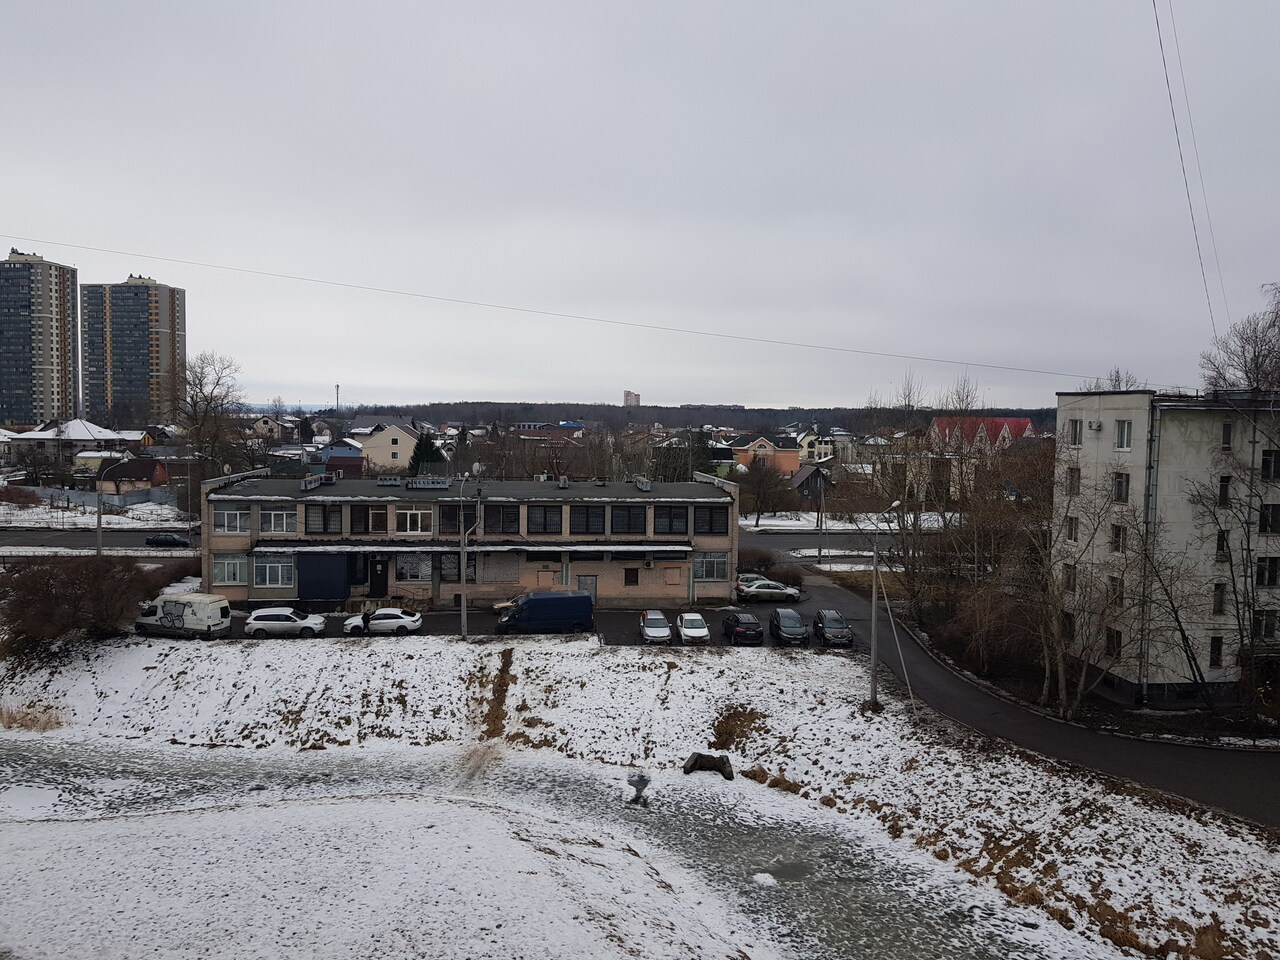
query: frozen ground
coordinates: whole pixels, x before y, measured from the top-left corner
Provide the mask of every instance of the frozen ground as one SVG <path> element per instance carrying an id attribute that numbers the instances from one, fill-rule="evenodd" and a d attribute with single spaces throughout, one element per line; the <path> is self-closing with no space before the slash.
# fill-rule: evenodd
<path id="1" fill-rule="evenodd" d="M 758 525 L 754 514 L 740 516 L 739 524 L 742 529 L 755 531 L 772 530 L 794 532 L 817 531 L 817 512 L 788 512 L 760 516 Z M 896 532 L 898 528 L 896 519 L 879 514 L 858 514 L 844 519 L 827 513 L 823 522 L 824 529 L 830 532 Z M 941 525 L 942 516 L 936 513 L 921 513 L 920 518 L 920 527 L 925 530 L 936 529 Z"/>
<path id="2" fill-rule="evenodd" d="M 356 956 L 347 927 L 390 938 L 405 926 L 396 908 L 406 896 L 420 913 L 454 909 L 421 890 L 436 874 L 482 905 L 520 881 L 570 891 L 530 921 L 519 892 L 510 895 L 524 941 L 504 926 L 495 955 L 542 956 L 536 945 L 564 935 L 563 917 L 588 931 L 554 955 L 610 955 L 619 941 L 573 897 L 600 885 L 602 909 L 632 947 L 653 937 L 653 956 L 680 955 L 942 957 L 1119 956 L 1119 944 L 1155 955 L 1257 957 L 1280 954 L 1268 907 L 1280 898 L 1276 836 L 1248 824 L 987 741 L 895 700 L 882 715 L 863 717 L 866 673 L 856 654 L 764 649 L 652 650 L 549 638 L 486 646 L 435 638 L 400 639 L 182 643 L 120 641 L 35 672 L 0 674 L 8 713 L 54 714 L 65 726 L 50 733 L 11 732 L 0 738 L 6 792 L 0 793 L 0 854 L 16 868 L 0 873 L 0 946 L 25 956 L 87 955 L 76 936 L 114 938 L 103 956 L 139 955 L 128 939 L 174 947 L 169 956 L 264 956 L 295 952 Z M 173 937 L 210 908 L 198 878 L 207 876 L 231 921 L 214 951 Z M 687 754 L 713 742 L 754 779 L 683 778 L 676 770 Z M 197 879 L 153 885 L 151 836 Z M 654 778 L 648 810 L 623 805 L 625 773 L 638 767 Z M 331 891 L 360 883 L 376 891 L 345 913 Z M 464 836 L 446 841 L 413 833 L 419 819 Z M 11 907 L 29 889 L 51 897 L 49 910 Z M 449 940 L 434 956 L 478 955 L 471 943 Z M 475 871 L 457 865 L 492 835 L 499 854 L 475 854 Z M 596 869 L 614 875 L 617 861 L 636 868 L 612 886 L 594 878 Z M 385 940 L 385 956 L 413 955 L 413 940 Z M 460 795 L 490 805 L 472 819 L 453 799 Z M 58 921 L 77 908 L 98 919 L 97 927 Z M 123 904 L 83 903 L 110 887 Z M 671 919 L 687 942 L 675 940 L 658 918 Z M 259 901 L 286 905 L 276 921 Z M 300 908 L 311 912 L 307 926 L 289 919 Z M 357 840 L 371 832 L 369 857 Z M 545 876 L 556 865 L 574 877 Z M 854 895 L 854 887 L 892 896 Z"/>
<path id="3" fill-rule="evenodd" d="M 47 502 L 29 507 L 0 501 L 0 528 L 43 528 L 66 529 L 97 528 L 97 511 L 92 507 L 52 508 Z M 102 522 L 103 528 L 128 529 L 172 528 L 183 525 L 182 515 L 174 506 L 147 502 L 126 507 L 123 516 L 104 512 Z"/>

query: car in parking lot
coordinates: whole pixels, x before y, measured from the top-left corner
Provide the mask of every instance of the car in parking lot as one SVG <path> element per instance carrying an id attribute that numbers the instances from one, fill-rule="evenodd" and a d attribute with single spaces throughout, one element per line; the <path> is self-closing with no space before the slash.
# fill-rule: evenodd
<path id="1" fill-rule="evenodd" d="M 166 547 L 188 548 L 192 545 L 189 540 L 176 534 L 170 533 L 162 533 L 149 536 L 145 539 L 145 545 L 149 546 Z"/>
<path id="2" fill-rule="evenodd" d="M 758 618 L 752 613 L 733 613 L 722 620 L 722 634 L 734 644 L 763 644 L 764 636 L 764 628 Z"/>
<path id="3" fill-rule="evenodd" d="M 800 593 L 798 588 L 787 586 L 777 582 L 766 580 L 758 580 L 739 587 L 737 591 L 739 599 L 745 602 L 760 601 L 799 601 Z"/>
<path id="4" fill-rule="evenodd" d="M 665 615 L 659 610 L 646 610 L 640 616 L 640 636 L 643 643 L 669 643 L 672 638 L 671 626 Z"/>
<path id="5" fill-rule="evenodd" d="M 678 616 L 676 628 L 682 642 L 686 644 L 709 644 L 710 636 L 709 628 L 705 620 L 699 613 L 683 613 Z"/>
<path id="6" fill-rule="evenodd" d="M 369 614 L 357 614 L 347 619 L 343 626 L 343 632 L 348 635 L 377 634 L 394 634 L 403 635 L 420 630 L 422 623 L 421 613 L 395 608 L 380 608 Z"/>
<path id="7" fill-rule="evenodd" d="M 750 583 L 769 579 L 761 574 L 748 572 L 746 573 L 740 573 L 737 577 L 735 583 L 736 588 L 740 588 Z"/>
<path id="8" fill-rule="evenodd" d="M 260 639 L 273 635 L 284 635 L 304 637 L 318 636 L 323 632 L 326 622 L 324 617 L 318 614 L 303 614 L 290 607 L 266 607 L 252 612 L 244 623 L 244 635 Z"/>
<path id="9" fill-rule="evenodd" d="M 813 622 L 813 634 L 816 640 L 823 646 L 842 644 L 851 645 L 853 637 L 851 627 L 839 611 L 828 609 L 818 611 Z"/>
<path id="10" fill-rule="evenodd" d="M 770 634 L 779 645 L 798 643 L 802 645 L 808 640 L 808 630 L 802 617 L 792 609 L 786 608 L 777 608 L 772 614 L 770 620 Z"/>

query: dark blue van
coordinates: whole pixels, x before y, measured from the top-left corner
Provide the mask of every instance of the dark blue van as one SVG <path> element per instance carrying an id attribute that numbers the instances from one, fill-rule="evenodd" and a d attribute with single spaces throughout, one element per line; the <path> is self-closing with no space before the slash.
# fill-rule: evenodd
<path id="1" fill-rule="evenodd" d="M 590 592 L 583 590 L 567 591 L 535 591 L 516 597 L 509 608 L 504 610 L 497 623 L 496 630 L 497 634 L 516 633 L 578 633 L 594 631 L 593 604 Z"/>

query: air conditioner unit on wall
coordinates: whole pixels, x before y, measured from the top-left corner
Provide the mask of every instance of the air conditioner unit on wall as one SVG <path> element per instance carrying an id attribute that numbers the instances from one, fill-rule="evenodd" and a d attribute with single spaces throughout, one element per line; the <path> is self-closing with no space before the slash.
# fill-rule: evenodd
<path id="1" fill-rule="evenodd" d="M 1103 428 L 1103 422 L 1101 421 L 1092 420 L 1088 422 L 1088 429 L 1095 431 L 1101 431 Z"/>
<path id="2" fill-rule="evenodd" d="M 653 560 L 646 560 L 642 562 L 645 569 L 649 569 L 653 568 L 654 564 Z"/>

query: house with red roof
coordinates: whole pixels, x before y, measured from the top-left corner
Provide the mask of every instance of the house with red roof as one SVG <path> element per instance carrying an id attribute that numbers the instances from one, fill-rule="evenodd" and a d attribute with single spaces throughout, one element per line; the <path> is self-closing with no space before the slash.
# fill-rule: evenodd
<path id="1" fill-rule="evenodd" d="M 939 452 L 971 455 L 977 453 L 991 454 L 1004 449 L 1019 438 L 1034 438 L 1036 434 L 1031 419 L 1026 417 L 996 417 L 969 416 L 965 417 L 934 417 L 929 428 L 930 447 Z"/>

